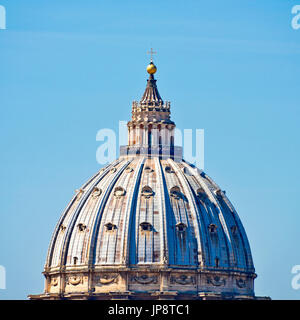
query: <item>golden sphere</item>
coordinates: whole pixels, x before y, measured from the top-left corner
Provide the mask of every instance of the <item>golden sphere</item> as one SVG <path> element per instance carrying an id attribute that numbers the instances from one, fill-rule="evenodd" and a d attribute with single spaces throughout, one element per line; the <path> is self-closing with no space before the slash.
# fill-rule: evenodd
<path id="1" fill-rule="evenodd" d="M 150 62 L 150 63 L 147 67 L 147 72 L 150 74 L 154 74 L 157 70 L 156 66 L 152 63 L 154 62 Z"/>

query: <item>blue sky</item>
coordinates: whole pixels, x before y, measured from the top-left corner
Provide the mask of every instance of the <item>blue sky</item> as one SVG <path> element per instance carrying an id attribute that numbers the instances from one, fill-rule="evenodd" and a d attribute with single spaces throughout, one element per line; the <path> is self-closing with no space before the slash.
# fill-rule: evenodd
<path id="1" fill-rule="evenodd" d="M 25 299 L 27 295 L 42 292 L 44 284 L 42 272 L 49 241 L 59 216 L 76 189 L 100 168 L 95 156 L 99 143 L 95 139 L 97 131 L 103 128 L 117 129 L 119 120 L 129 120 L 132 100 L 140 100 L 147 78 L 145 67 L 150 59 L 146 53 L 152 46 L 158 53 L 154 59 L 158 69 L 157 75 L 159 91 L 163 99 L 171 101 L 172 118 L 180 129 L 205 129 L 205 171 L 224 189 L 237 210 L 247 231 L 258 277 L 255 281 L 256 295 L 269 295 L 275 299 L 300 299 L 300 290 L 291 289 L 292 267 L 300 263 L 299 232 L 300 217 L 298 203 L 300 189 L 299 158 L 299 115 L 300 31 L 291 28 L 291 9 L 298 1 L 251 0 L 205 1 L 95 1 L 86 1 L 46 0 L 9 1 L 1 0 L 7 11 L 7 30 L 0 30 L 1 97 L 0 140 L 1 153 L 0 178 L 1 205 L 0 264 L 5 266 L 7 274 L 7 290 L 0 290 L 0 299 Z"/>

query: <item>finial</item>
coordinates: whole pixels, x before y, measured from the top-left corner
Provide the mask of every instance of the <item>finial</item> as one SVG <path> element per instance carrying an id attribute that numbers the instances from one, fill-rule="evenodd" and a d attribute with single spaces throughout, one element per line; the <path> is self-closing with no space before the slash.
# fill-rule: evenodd
<path id="1" fill-rule="evenodd" d="M 154 52 L 152 47 L 151 50 L 146 52 L 149 54 L 150 54 L 150 63 L 147 67 L 147 72 L 152 75 L 153 74 L 157 71 L 157 69 L 153 62 L 153 54 L 156 54 L 155 50 Z"/>
<path id="2" fill-rule="evenodd" d="M 147 67 L 147 71 L 150 75 L 154 74 L 157 70 L 156 66 L 154 65 L 152 61 L 151 61 L 149 65 Z"/>

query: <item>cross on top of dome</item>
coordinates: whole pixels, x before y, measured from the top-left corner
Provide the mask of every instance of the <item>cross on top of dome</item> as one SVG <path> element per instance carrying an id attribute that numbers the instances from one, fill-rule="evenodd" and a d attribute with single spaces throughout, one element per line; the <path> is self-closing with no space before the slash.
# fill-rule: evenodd
<path id="1" fill-rule="evenodd" d="M 153 54 L 154 54 L 158 53 L 152 50 L 154 49 L 152 47 L 150 51 L 147 51 L 147 54 L 150 54 L 150 60 L 152 63 L 153 59 Z"/>

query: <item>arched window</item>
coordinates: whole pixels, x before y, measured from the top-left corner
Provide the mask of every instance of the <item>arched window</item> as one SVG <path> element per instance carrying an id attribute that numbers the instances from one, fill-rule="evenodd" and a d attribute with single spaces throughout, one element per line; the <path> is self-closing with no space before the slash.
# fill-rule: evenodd
<path id="1" fill-rule="evenodd" d="M 174 144 L 174 136 L 172 135 L 170 139 L 170 144 L 173 148 Z"/>
<path id="2" fill-rule="evenodd" d="M 152 145 L 152 133 L 150 129 L 148 132 L 148 144 L 149 146 Z"/>

